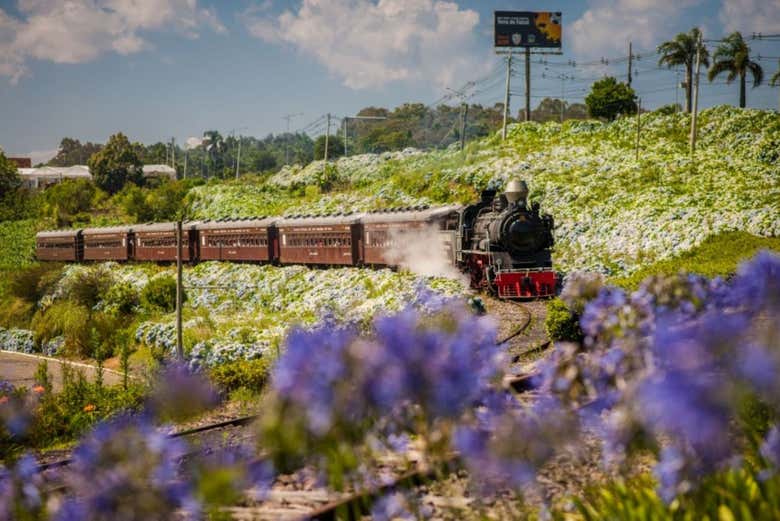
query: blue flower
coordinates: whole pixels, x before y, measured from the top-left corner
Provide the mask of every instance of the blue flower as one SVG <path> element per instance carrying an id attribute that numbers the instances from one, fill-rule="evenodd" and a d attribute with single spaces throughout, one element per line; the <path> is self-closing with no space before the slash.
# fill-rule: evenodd
<path id="1" fill-rule="evenodd" d="M 68 520 L 77 514 L 89 519 L 119 521 L 134 519 L 168 519 L 177 511 L 184 510 L 194 517 L 199 516 L 200 506 L 194 498 L 193 485 L 178 473 L 179 462 L 188 450 L 183 441 L 169 437 L 153 425 L 148 416 L 134 417 L 122 416 L 111 421 L 102 423 L 83 439 L 73 452 L 73 461 L 65 475 L 65 480 L 72 495 L 67 501 L 57 519 Z"/>
<path id="2" fill-rule="evenodd" d="M 780 428 L 776 425 L 774 425 L 767 435 L 760 449 L 761 454 L 773 467 L 773 469 L 776 473 L 780 468 Z"/>
<path id="3" fill-rule="evenodd" d="M 43 476 L 37 472 L 37 462 L 31 454 L 25 454 L 9 469 L 0 466 L 0 519 L 15 519 L 19 514 L 23 518 L 38 519 L 45 510 L 45 492 Z"/>

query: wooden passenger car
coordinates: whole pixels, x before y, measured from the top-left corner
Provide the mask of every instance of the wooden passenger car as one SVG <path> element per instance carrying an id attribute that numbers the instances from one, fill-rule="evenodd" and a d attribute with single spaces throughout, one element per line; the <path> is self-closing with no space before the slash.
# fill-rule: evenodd
<path id="1" fill-rule="evenodd" d="M 36 256 L 38 260 L 47 261 L 77 261 L 81 260 L 83 252 L 83 247 L 81 235 L 81 230 L 61 230 L 57 231 L 44 231 L 36 234 Z"/>
<path id="2" fill-rule="evenodd" d="M 276 222 L 279 238 L 279 261 L 284 264 L 347 265 L 357 265 L 362 263 L 362 238 L 360 222 L 361 214 L 344 216 L 306 217 L 281 219 Z"/>
<path id="3" fill-rule="evenodd" d="M 448 248 L 447 257 L 452 258 L 452 247 L 450 234 L 441 234 L 437 232 L 458 230 L 458 205 L 417 210 L 389 211 L 366 214 L 361 220 L 363 227 L 363 263 L 374 265 L 395 265 L 410 252 L 404 251 L 411 246 L 405 242 L 405 236 L 413 242 L 428 240 L 425 233 L 428 229 L 436 235 L 429 247 L 441 247 Z"/>
<path id="4" fill-rule="evenodd" d="M 141 261 L 176 262 L 177 254 L 176 225 L 173 221 L 166 223 L 155 223 L 133 226 L 134 243 L 133 259 Z M 197 239 L 196 222 L 184 222 L 182 226 L 182 260 L 186 262 L 197 258 L 197 251 L 198 243 Z"/>
<path id="5" fill-rule="evenodd" d="M 131 254 L 133 245 L 132 238 L 132 228 L 128 226 L 115 226 L 117 227 L 94 228 L 90 228 L 82 230 L 83 245 L 83 260 L 106 260 L 125 261 L 131 258 Z"/>
<path id="6" fill-rule="evenodd" d="M 275 218 L 249 219 L 203 222 L 198 225 L 200 260 L 256 261 L 265 262 L 277 260 L 279 248 L 277 230 L 274 226 Z"/>

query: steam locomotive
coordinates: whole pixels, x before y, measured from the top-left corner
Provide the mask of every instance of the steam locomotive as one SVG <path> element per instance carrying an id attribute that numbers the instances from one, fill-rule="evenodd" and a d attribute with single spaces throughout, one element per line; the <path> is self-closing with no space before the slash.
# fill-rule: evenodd
<path id="1" fill-rule="evenodd" d="M 95 261 L 137 261 L 176 262 L 180 243 L 182 260 L 191 263 L 211 260 L 320 266 L 336 266 L 415 267 L 414 263 L 439 254 L 470 277 L 472 287 L 492 292 L 502 298 L 524 298 L 555 295 L 558 280 L 551 263 L 553 219 L 548 215 L 540 215 L 539 205 L 527 203 L 528 189 L 524 181 L 510 181 L 502 194 L 490 189 L 482 193 L 481 200 L 474 205 L 460 206 L 398 208 L 378 212 L 322 216 L 296 215 L 282 218 L 274 217 L 185 222 L 182 226 L 180 240 L 175 223 L 161 223 L 39 232 L 36 237 L 36 255 L 42 261 L 86 262 Z"/>

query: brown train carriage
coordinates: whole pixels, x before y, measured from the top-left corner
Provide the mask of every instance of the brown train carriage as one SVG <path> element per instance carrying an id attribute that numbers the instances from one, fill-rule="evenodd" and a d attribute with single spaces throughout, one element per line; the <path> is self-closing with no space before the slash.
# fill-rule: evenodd
<path id="1" fill-rule="evenodd" d="M 416 235 L 421 241 L 426 240 L 425 231 L 429 229 L 437 233 L 434 246 L 437 244 L 446 249 L 447 258 L 454 259 L 452 233 L 445 233 L 457 230 L 459 205 L 416 210 L 408 210 L 379 212 L 367 214 L 361 219 L 363 226 L 363 263 L 373 265 L 396 265 L 405 255 L 404 248 L 409 245 L 404 243 L 404 235 L 408 236 L 410 240 L 414 241 Z"/>
<path id="2" fill-rule="evenodd" d="M 36 256 L 38 260 L 45 261 L 78 261 L 82 259 L 83 251 L 83 246 L 81 234 L 81 230 L 61 230 L 57 231 L 43 231 L 36 234 Z"/>
<path id="3" fill-rule="evenodd" d="M 177 260 L 177 248 L 176 223 L 172 222 L 165 223 L 153 223 L 133 226 L 134 242 L 133 259 L 140 261 L 172 262 Z M 197 251 L 198 246 L 197 229 L 198 222 L 183 222 L 182 227 L 182 260 L 186 262 L 198 258 Z"/>
<path id="4" fill-rule="evenodd" d="M 132 258 L 133 237 L 132 236 L 133 228 L 129 226 L 115 226 L 117 227 L 91 228 L 82 230 L 83 248 L 83 260 L 107 261 L 105 260 L 125 261 Z"/>
<path id="5" fill-rule="evenodd" d="M 199 260 L 244 261 L 269 262 L 278 259 L 278 239 L 277 230 L 274 226 L 276 218 L 256 218 L 254 219 L 244 219 L 220 221 L 209 221 L 201 223 L 197 226 L 199 237 Z"/>
<path id="6" fill-rule="evenodd" d="M 362 237 L 360 221 L 361 214 L 342 216 L 304 217 L 279 219 L 276 223 L 279 237 L 279 261 L 284 264 L 345 265 L 357 265 L 362 263 Z"/>

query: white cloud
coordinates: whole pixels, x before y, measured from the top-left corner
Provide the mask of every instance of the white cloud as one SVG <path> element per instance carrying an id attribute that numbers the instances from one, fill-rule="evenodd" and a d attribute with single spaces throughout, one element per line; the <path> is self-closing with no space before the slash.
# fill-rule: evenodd
<path id="1" fill-rule="evenodd" d="M 723 0 L 719 16 L 726 32 L 741 30 L 744 36 L 748 36 L 755 32 L 770 34 L 780 33 L 780 0 Z"/>
<path id="2" fill-rule="evenodd" d="M 456 85 L 462 77 L 472 77 L 484 68 L 486 60 L 476 54 L 476 27 L 479 21 L 478 13 L 469 9 L 462 9 L 454 2 L 438 0 L 304 0 L 297 11 L 286 11 L 277 16 L 267 15 L 268 2 L 244 13 L 245 23 L 250 34 L 269 43 L 286 44 L 316 59 L 347 86 L 356 89 L 381 86 L 394 81 L 431 81 L 439 86 Z"/>
<path id="3" fill-rule="evenodd" d="M 32 59 L 48 60 L 57 63 L 80 63 L 92 60 L 104 53 L 113 51 L 123 55 L 130 54 L 151 48 L 151 44 L 144 38 L 143 33 L 151 31 L 172 30 L 189 37 L 197 37 L 199 28 L 207 27 L 217 32 L 226 31 L 212 10 L 199 7 L 195 0 L 18 0 L 18 9 L 22 18 L 13 18 L 0 8 L 0 75 L 8 76 L 14 82 L 27 73 L 26 61 Z"/>
<path id="4" fill-rule="evenodd" d="M 632 40 L 635 49 L 653 49 L 665 38 L 687 29 L 677 26 L 682 11 L 701 2 L 701 0 L 591 0 L 588 8 L 581 17 L 567 26 L 564 22 L 564 45 L 576 55 L 582 57 L 596 57 L 627 54 L 627 43 Z"/>

